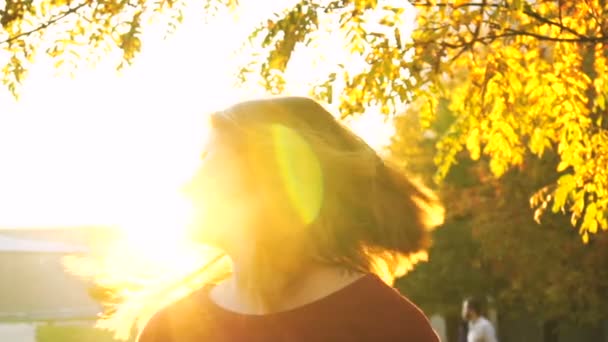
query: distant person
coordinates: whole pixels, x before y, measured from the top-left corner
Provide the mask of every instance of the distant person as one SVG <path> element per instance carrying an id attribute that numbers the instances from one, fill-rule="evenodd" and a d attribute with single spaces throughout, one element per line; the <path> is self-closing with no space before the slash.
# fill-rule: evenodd
<path id="1" fill-rule="evenodd" d="M 468 321 L 465 319 L 461 319 L 459 323 L 458 330 L 458 342 L 468 342 L 467 338 L 468 332 Z"/>
<path id="2" fill-rule="evenodd" d="M 232 265 L 231 273 L 215 285 L 209 284 L 158 312 L 146 325 L 139 337 L 140 342 L 246 341 L 251 342 L 380 342 L 385 341 L 440 342 L 422 311 L 386 283 L 403 272 L 414 262 L 413 256 L 427 247 L 429 228 L 441 222 L 442 210 L 431 193 L 406 177 L 336 119 L 319 104 L 308 98 L 286 97 L 240 103 L 211 116 L 212 129 L 201 168 L 188 187 L 196 212 L 200 214 L 193 226 L 192 235 L 201 244 L 211 245 L 224 250 Z"/>
<path id="3" fill-rule="evenodd" d="M 497 342 L 495 330 L 491 322 L 482 315 L 482 308 L 481 301 L 475 298 L 469 298 L 463 302 L 463 309 L 462 314 L 464 319 L 468 322 L 467 331 L 467 337 L 466 342 Z"/>

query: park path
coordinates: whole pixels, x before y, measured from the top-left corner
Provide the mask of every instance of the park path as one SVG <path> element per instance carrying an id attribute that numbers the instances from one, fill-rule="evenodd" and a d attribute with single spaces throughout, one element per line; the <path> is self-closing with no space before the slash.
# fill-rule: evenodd
<path id="1" fill-rule="evenodd" d="M 36 342 L 36 328 L 34 325 L 26 324 L 0 324 L 0 341 L 21 342 Z"/>

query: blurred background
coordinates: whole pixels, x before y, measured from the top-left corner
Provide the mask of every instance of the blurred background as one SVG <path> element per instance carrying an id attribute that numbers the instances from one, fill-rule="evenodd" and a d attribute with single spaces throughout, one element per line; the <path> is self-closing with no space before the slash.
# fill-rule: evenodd
<path id="1" fill-rule="evenodd" d="M 608 111 L 608 3 L 604 1 L 438 1 L 324 0 L 282 1 L 178 0 L 0 1 L 0 170 L 0 341 L 114 341 L 112 333 L 97 324 L 104 306 L 102 294 L 95 293 L 94 277 L 77 260 L 93 260 L 89 266 L 103 268 L 120 258 L 124 274 L 162 264 L 161 270 L 179 270 L 190 261 L 183 235 L 190 209 L 179 190 L 196 169 L 207 132 L 206 115 L 240 100 L 279 94 L 311 96 L 321 101 L 373 147 L 438 192 L 448 212 L 445 224 L 434 232 L 429 258 L 395 284 L 427 313 L 443 341 L 457 341 L 462 301 L 471 294 L 484 299 L 486 311 L 502 342 L 608 341 Z"/>

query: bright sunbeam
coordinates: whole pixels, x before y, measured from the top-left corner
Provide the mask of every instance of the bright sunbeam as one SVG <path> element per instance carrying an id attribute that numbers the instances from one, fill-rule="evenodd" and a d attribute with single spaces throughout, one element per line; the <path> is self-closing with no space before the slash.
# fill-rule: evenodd
<path id="1" fill-rule="evenodd" d="M 149 236 L 157 236 L 161 226 L 167 226 L 172 235 L 178 230 L 175 226 L 182 225 L 186 210 L 184 202 L 178 199 L 180 186 L 189 179 L 195 170 L 206 133 L 206 114 L 236 100 L 239 96 L 232 87 L 232 69 L 230 52 L 236 49 L 241 38 L 237 37 L 228 44 L 199 22 L 186 22 L 178 34 L 167 41 L 148 39 L 146 47 L 134 65 L 118 76 L 109 63 L 99 65 L 97 69 L 81 69 L 73 81 L 66 76 L 54 77 L 51 68 L 43 61 L 34 68 L 22 91 L 22 100 L 16 104 L 3 90 L 1 100 L 3 104 L 0 114 L 0 158 L 3 166 L 0 170 L 0 227 L 52 227 L 102 225 L 120 226 Z M 210 24 L 223 31 L 230 20 Z"/>
<path id="2" fill-rule="evenodd" d="M 158 29 L 151 27 L 149 36 L 143 38 L 144 49 L 133 65 L 119 74 L 115 73 L 113 61 L 100 63 L 96 68 L 78 70 L 75 79 L 55 74 L 50 61 L 42 59 L 33 67 L 21 91 L 21 102 L 15 102 L 5 90 L 0 90 L 0 215 L 0 228 L 41 227 L 122 226 L 128 240 L 141 252 L 158 256 L 176 251 L 183 237 L 191 209 L 179 191 L 196 170 L 207 131 L 206 114 L 240 100 L 265 95 L 258 87 L 234 88 L 234 75 L 244 56 L 234 54 L 255 25 L 279 7 L 289 6 L 289 2 L 244 1 L 235 15 L 223 13 L 206 25 L 194 14 L 181 25 L 176 35 L 164 42 Z M 305 220 L 311 220 L 319 209 L 323 186 L 321 176 L 310 170 L 314 184 L 304 193 L 289 182 L 291 169 L 283 155 L 284 171 L 292 199 Z M 326 72 L 329 65 L 320 67 L 303 58 L 290 64 L 287 92 L 292 95 L 308 95 L 308 85 Z M 369 121 L 364 116 L 354 128 L 376 147 L 388 143 L 389 127 L 376 119 Z M 301 56 L 314 58 L 317 54 L 339 59 L 346 55 L 335 42 L 336 37 L 329 37 L 319 48 L 326 49 L 320 53 L 310 49 L 302 50 Z"/>

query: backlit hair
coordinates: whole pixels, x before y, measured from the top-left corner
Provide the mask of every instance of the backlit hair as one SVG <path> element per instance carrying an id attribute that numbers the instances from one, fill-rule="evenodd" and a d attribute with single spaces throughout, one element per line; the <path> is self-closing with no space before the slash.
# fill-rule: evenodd
<path id="1" fill-rule="evenodd" d="M 212 124 L 225 144 L 233 144 L 242 157 L 244 177 L 261 192 L 272 192 L 267 208 L 269 214 L 262 225 L 265 231 L 258 234 L 261 238 L 285 241 L 283 234 L 290 236 L 301 226 L 303 236 L 308 237 L 316 257 L 323 261 L 359 271 L 376 273 L 390 283 L 395 276 L 403 275 L 418 260 L 429 245 L 429 229 L 442 222 L 442 210 L 432 193 L 407 177 L 391 163 L 381 157 L 360 138 L 338 121 L 318 103 L 308 98 L 294 97 L 282 97 L 240 103 L 212 116 Z M 285 164 L 295 164 L 300 168 L 312 169 L 294 175 L 285 175 Z M 267 223 L 277 221 L 278 227 Z"/>

